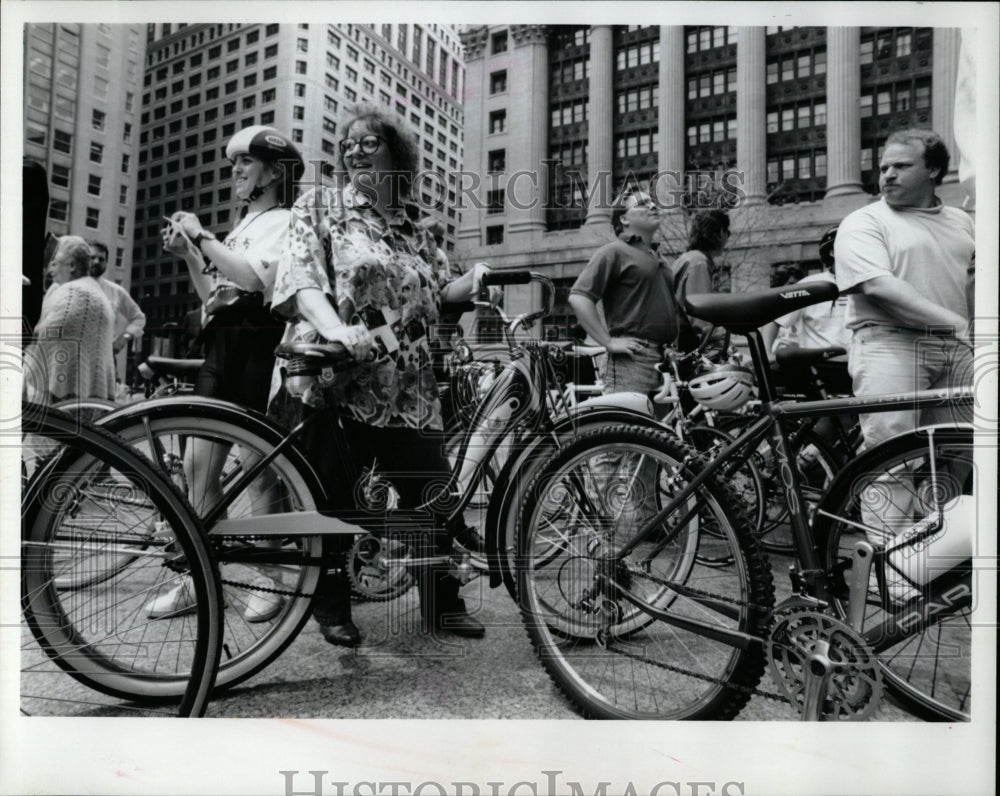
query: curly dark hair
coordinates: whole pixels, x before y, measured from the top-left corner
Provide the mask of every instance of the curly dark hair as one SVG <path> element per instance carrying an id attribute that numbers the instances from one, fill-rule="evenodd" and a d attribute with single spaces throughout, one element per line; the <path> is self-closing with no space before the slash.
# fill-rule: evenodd
<path id="1" fill-rule="evenodd" d="M 406 121 L 396 113 L 367 103 L 360 103 L 349 110 L 342 127 L 345 132 L 345 138 L 349 136 L 351 128 L 358 122 L 365 122 L 373 132 L 384 138 L 392 158 L 394 170 L 408 176 L 400 180 L 401 189 L 408 196 L 413 176 L 418 169 L 420 158 L 417 142 Z M 340 154 L 340 166 L 347 171 L 343 153 Z"/>
<path id="2" fill-rule="evenodd" d="M 724 211 L 712 209 L 696 213 L 692 221 L 688 245 L 689 250 L 710 251 L 720 248 L 723 243 L 723 235 L 730 232 L 730 218 Z"/>
<path id="3" fill-rule="evenodd" d="M 948 171 L 950 159 L 950 153 L 940 136 L 932 130 L 913 128 L 909 128 L 891 133 L 886 141 L 886 145 L 920 143 L 923 147 L 923 156 L 926 169 L 938 169 L 934 181 L 936 185 L 940 185 Z"/>

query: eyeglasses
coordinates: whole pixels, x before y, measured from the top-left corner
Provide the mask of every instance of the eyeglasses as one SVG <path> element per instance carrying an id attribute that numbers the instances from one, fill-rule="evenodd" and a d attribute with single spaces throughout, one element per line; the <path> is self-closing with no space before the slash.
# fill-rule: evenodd
<path id="1" fill-rule="evenodd" d="M 357 146 L 363 154 L 374 154 L 379 148 L 384 141 L 383 137 L 373 134 L 363 136 L 357 140 L 350 138 L 339 141 L 339 147 L 341 155 L 345 155 Z"/>

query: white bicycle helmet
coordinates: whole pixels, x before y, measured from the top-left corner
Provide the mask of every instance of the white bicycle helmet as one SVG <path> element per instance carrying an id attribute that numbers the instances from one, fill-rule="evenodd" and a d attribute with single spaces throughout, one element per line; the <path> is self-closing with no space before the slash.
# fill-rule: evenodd
<path id="1" fill-rule="evenodd" d="M 691 379 L 689 383 L 689 389 L 692 396 L 699 404 L 707 408 L 723 411 L 732 411 L 743 406 L 753 396 L 755 384 L 753 373 L 745 367 L 729 364 L 715 366 Z"/>

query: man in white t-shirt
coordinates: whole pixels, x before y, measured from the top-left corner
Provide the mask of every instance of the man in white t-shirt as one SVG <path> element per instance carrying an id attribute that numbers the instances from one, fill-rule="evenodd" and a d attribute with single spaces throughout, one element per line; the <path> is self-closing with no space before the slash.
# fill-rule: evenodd
<path id="1" fill-rule="evenodd" d="M 97 240 L 87 240 L 91 255 L 90 275 L 96 279 L 111 304 L 114 316 L 113 339 L 113 349 L 116 354 L 130 345 L 133 340 L 141 338 L 147 318 L 139 306 L 124 288 L 104 277 L 107 266 L 109 253 L 106 245 Z"/>
<path id="2" fill-rule="evenodd" d="M 971 383 L 970 309 L 967 302 L 967 286 L 974 257 L 975 233 L 973 221 L 965 211 L 943 205 L 935 193 L 948 169 L 949 153 L 938 135 L 928 130 L 910 129 L 891 134 L 880 162 L 881 200 L 851 213 L 840 225 L 835 243 L 836 279 L 841 291 L 849 294 L 846 326 L 854 332 L 848 361 L 855 394 L 859 396 L 953 387 Z M 972 420 L 953 408 L 946 407 L 924 411 L 906 410 L 860 416 L 865 448 L 926 423 Z"/>

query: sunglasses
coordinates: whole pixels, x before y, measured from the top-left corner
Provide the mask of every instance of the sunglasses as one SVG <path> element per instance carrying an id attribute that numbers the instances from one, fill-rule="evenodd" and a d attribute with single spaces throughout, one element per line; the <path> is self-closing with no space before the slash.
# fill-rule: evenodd
<path id="1" fill-rule="evenodd" d="M 341 155 L 345 155 L 357 146 L 363 154 L 374 154 L 379 148 L 384 141 L 383 137 L 373 134 L 363 136 L 357 140 L 350 138 L 339 141 L 339 147 Z"/>

